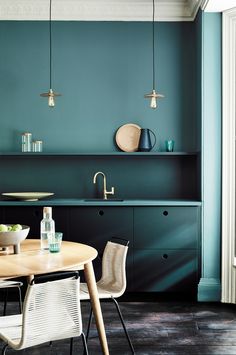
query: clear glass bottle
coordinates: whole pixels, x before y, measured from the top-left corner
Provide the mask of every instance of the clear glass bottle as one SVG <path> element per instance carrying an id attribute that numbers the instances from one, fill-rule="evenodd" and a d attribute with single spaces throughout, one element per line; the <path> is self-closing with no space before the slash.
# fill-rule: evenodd
<path id="1" fill-rule="evenodd" d="M 52 208 L 50 207 L 44 207 L 43 210 L 43 218 L 40 224 L 40 232 L 41 246 L 41 250 L 47 250 L 49 249 L 48 244 L 48 238 L 50 235 L 55 233 L 55 223 L 53 219 L 52 218 Z"/>

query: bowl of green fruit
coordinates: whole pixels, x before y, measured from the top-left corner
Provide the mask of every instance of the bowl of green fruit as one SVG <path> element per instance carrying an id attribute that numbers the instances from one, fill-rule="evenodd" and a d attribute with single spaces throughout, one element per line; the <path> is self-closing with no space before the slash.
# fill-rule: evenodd
<path id="1" fill-rule="evenodd" d="M 14 254 L 16 254 L 20 253 L 20 243 L 24 240 L 25 240 L 29 232 L 30 228 L 29 226 L 17 224 L 0 224 L 0 246 L 1 248 L 5 248 L 11 246 L 13 246 L 14 250 Z"/>

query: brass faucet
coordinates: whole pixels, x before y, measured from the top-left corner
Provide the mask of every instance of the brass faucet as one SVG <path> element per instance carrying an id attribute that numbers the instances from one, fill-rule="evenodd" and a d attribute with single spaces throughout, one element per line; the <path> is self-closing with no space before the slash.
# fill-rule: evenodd
<path id="1" fill-rule="evenodd" d="M 99 174 L 101 174 L 103 177 L 103 197 L 106 201 L 107 199 L 107 195 L 114 195 L 114 187 L 111 188 L 111 191 L 107 191 L 106 182 L 106 177 L 104 173 L 99 171 L 100 172 L 95 173 L 94 178 L 93 176 L 93 181 L 94 185 L 96 183 L 96 179 Z"/>

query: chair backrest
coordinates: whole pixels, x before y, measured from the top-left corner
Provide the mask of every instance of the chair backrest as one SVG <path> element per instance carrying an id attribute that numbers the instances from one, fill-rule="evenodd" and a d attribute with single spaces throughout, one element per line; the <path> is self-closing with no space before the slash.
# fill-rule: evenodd
<path id="1" fill-rule="evenodd" d="M 105 247 L 102 259 L 102 275 L 101 279 L 97 283 L 99 287 L 112 293 L 117 297 L 121 296 L 125 292 L 126 286 L 126 259 L 128 250 L 128 246 L 117 243 L 110 241 L 108 241 Z"/>
<path id="2" fill-rule="evenodd" d="M 82 332 L 82 324 L 79 293 L 79 278 L 69 278 L 65 279 L 30 285 L 28 287 L 24 303 L 23 312 L 22 339 L 19 348 L 21 349 L 51 341 L 79 336 Z"/>

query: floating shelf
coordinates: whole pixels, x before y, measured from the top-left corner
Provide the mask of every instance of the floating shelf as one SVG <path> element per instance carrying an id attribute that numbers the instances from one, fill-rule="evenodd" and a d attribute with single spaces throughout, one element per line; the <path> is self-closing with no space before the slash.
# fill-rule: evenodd
<path id="1" fill-rule="evenodd" d="M 33 156 L 33 157 L 40 156 L 38 157 L 47 156 L 92 156 L 128 156 L 132 157 L 141 156 L 174 156 L 192 156 L 197 155 L 200 153 L 198 152 L 187 152 L 183 151 L 179 152 L 175 151 L 177 152 L 133 152 L 129 153 L 125 152 L 67 152 L 28 152 L 30 153 L 24 152 L 25 153 L 19 152 L 0 152 L 0 156 L 4 157 L 5 156 L 18 156 L 22 157 Z"/>

